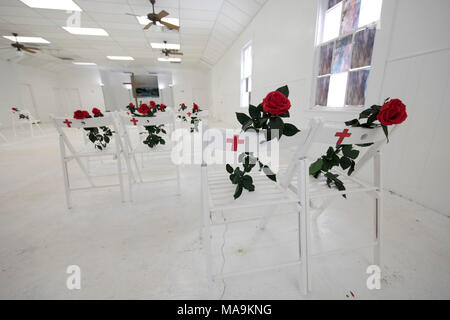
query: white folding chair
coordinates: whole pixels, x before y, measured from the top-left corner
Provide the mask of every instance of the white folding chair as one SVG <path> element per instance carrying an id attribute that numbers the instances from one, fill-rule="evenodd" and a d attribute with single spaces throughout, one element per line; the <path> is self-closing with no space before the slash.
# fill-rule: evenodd
<path id="1" fill-rule="evenodd" d="M 307 272 L 306 217 L 304 212 L 299 209 L 300 196 L 288 188 L 282 188 L 279 183 L 271 180 L 258 172 L 258 164 L 249 174 L 253 179 L 255 187 L 255 192 L 243 191 L 242 195 L 234 201 L 233 195 L 237 186 L 232 184 L 227 173 L 224 169 L 225 165 L 221 164 L 222 169 L 219 173 L 208 172 L 209 163 L 206 154 L 211 150 L 224 155 L 233 153 L 237 156 L 243 152 L 252 152 L 256 154 L 261 146 L 258 140 L 258 134 L 249 132 L 243 133 L 238 130 L 226 129 L 207 129 L 206 121 L 203 121 L 201 127 L 203 139 L 203 150 L 201 170 L 201 176 L 203 223 L 203 233 L 202 237 L 204 245 L 207 263 L 206 272 L 209 287 L 214 279 L 235 276 L 257 271 L 263 271 L 285 267 L 300 265 L 300 284 L 301 290 L 305 295 L 308 289 Z M 284 263 L 250 270 L 233 272 L 225 274 L 220 272 L 213 275 L 213 259 L 211 239 L 213 226 L 226 225 L 230 222 L 234 223 L 260 219 L 260 217 L 247 217 L 234 219 L 230 221 L 225 218 L 221 220 L 216 217 L 228 210 L 235 210 L 247 208 L 270 209 L 286 205 L 293 208 L 294 212 L 298 215 L 298 224 L 299 228 L 298 237 L 298 259 Z M 292 137 L 282 137 L 280 143 L 283 147 L 298 146 L 301 139 L 300 135 Z M 228 162 L 232 159 L 227 159 L 227 163 L 231 165 L 239 163 L 234 157 L 233 163 Z"/>
<path id="2" fill-rule="evenodd" d="M 123 182 L 121 156 L 124 149 L 121 139 L 117 133 L 118 129 L 113 117 L 111 114 L 106 114 L 105 116 L 80 120 L 50 116 L 59 134 L 60 149 L 64 180 L 66 197 L 67 207 L 71 209 L 71 191 L 84 190 L 92 188 L 106 188 L 116 186 L 120 186 L 121 200 L 125 201 L 124 187 Z M 86 150 L 85 145 L 77 150 L 68 137 L 65 130 L 74 129 L 83 130 L 83 134 L 86 134 L 85 128 L 104 127 L 109 127 L 114 133 L 111 138 L 110 145 L 115 143 L 115 147 L 102 150 L 96 150 L 93 145 L 91 150 Z M 119 184 L 98 185 L 94 183 L 93 178 L 88 172 L 82 159 L 97 157 L 104 157 L 107 156 L 113 156 L 117 161 L 117 173 L 119 180 Z M 71 187 L 69 180 L 68 162 L 75 160 L 89 183 L 89 187 Z M 128 169 L 130 165 L 126 162 Z M 66 148 L 67 148 L 70 154 L 67 153 Z"/>
<path id="3" fill-rule="evenodd" d="M 43 133 L 43 131 L 40 125 L 40 120 L 36 119 L 34 119 L 30 111 L 26 110 L 20 110 L 18 111 L 12 110 L 12 119 L 13 131 L 16 138 L 17 136 L 17 129 L 16 127 L 20 125 L 28 125 L 30 129 L 30 133 L 31 137 L 34 137 L 34 130 L 33 126 L 37 126 L 41 133 Z M 26 117 L 24 118 L 20 118 L 20 114 L 24 115 Z"/>
<path id="4" fill-rule="evenodd" d="M 141 170 L 135 157 L 140 153 L 142 162 L 144 162 L 144 154 L 151 157 L 150 161 L 163 158 L 167 158 L 171 161 L 172 144 L 170 137 L 171 132 L 175 129 L 175 118 L 172 111 L 167 110 L 164 112 L 157 112 L 155 117 L 138 117 L 134 116 L 128 112 L 121 112 L 117 113 L 120 124 L 120 130 L 125 146 L 125 156 L 127 157 L 130 168 L 128 176 L 130 199 L 132 199 L 132 184 L 137 181 L 141 182 L 157 182 L 157 180 L 144 181 Z M 148 134 L 144 127 L 152 125 L 163 125 L 167 133 L 163 137 L 165 141 L 164 145 L 159 144 L 151 148 L 142 142 Z M 175 165 L 177 185 L 177 194 L 180 194 L 180 173 L 179 166 Z M 132 140 L 132 128 L 137 129 L 138 138 Z M 164 181 L 171 179 L 165 178 Z M 133 167 L 133 163 L 135 171 L 133 171 Z"/>
<path id="5" fill-rule="evenodd" d="M 373 248 L 373 264 L 380 266 L 381 254 L 381 229 L 383 205 L 383 195 L 381 173 L 382 168 L 380 148 L 386 143 L 386 138 L 381 127 L 371 129 L 355 127 L 349 127 L 342 123 L 324 122 L 318 119 L 313 119 L 310 125 L 307 136 L 302 146 L 296 152 L 294 156 L 295 161 L 291 162 L 281 180 L 281 185 L 299 194 L 303 214 L 307 220 L 307 235 L 309 235 L 309 219 L 315 212 L 317 217 L 330 205 L 333 200 L 343 195 L 348 195 L 358 193 L 367 193 L 375 200 L 374 229 L 373 242 L 353 248 L 346 248 L 325 252 L 311 253 L 310 246 L 311 240 L 307 240 L 308 247 L 306 251 L 311 257 L 339 252 L 350 251 L 365 248 Z M 374 143 L 369 147 L 361 148 L 360 160 L 356 162 L 355 170 L 351 177 L 339 169 L 335 169 L 330 172 L 339 174 L 339 178 L 344 183 L 346 190 L 340 191 L 335 188 L 329 188 L 323 175 L 317 179 L 310 177 L 309 168 L 312 161 L 309 157 L 315 145 L 320 144 L 328 146 L 336 146 L 338 142 L 343 145 L 369 144 Z M 355 177 L 356 173 L 371 159 L 374 159 L 373 174 L 373 182 L 369 183 Z M 323 199 L 321 207 L 314 208 L 312 203 L 318 199 Z M 311 288 L 311 277 L 308 277 L 309 281 L 308 287 Z M 394 127 L 390 131 L 390 137 L 396 128 Z M 308 263 L 308 275 L 310 272 Z"/>

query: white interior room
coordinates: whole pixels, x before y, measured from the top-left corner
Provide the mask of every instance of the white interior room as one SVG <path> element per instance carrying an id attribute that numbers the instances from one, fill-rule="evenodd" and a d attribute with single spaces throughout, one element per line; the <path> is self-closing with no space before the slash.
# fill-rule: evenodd
<path id="1" fill-rule="evenodd" d="M 153 8 L 150 0 L 0 0 L 0 299 L 450 299 L 450 178 L 447 122 L 450 118 L 450 0 L 156 0 Z M 224 154 L 234 157 L 248 150 L 244 130 L 235 113 L 249 114 L 249 105 L 258 106 L 272 128 L 279 119 L 301 130 L 289 137 L 285 126 L 279 142 L 279 169 L 274 182 L 255 167 L 251 173 L 255 191 L 229 180 L 239 161 L 207 164 L 201 151 L 177 163 L 174 154 L 178 141 L 191 141 L 194 150 L 204 151 L 208 132 L 233 132 L 224 136 Z M 309 168 L 327 150 L 344 146 L 348 140 L 360 153 L 354 175 L 340 174 L 347 189 L 343 190 L 333 181 L 328 188 L 325 168 L 317 180 Z M 408 114 L 404 123 L 383 124 L 380 114 L 393 99 L 400 99 Z M 289 112 L 280 117 L 267 113 L 268 94 L 274 91 L 290 103 Z M 381 107 L 369 128 L 344 124 L 375 104 Z M 150 127 L 138 124 L 148 120 L 165 140 L 152 147 Z M 331 134 L 339 142 L 327 143 L 320 133 L 327 128 L 338 128 Z M 113 131 L 108 139 L 91 131 L 106 126 Z M 378 137 L 370 146 L 361 147 L 363 136 Z M 77 118 L 76 110 L 89 111 L 89 118 Z M 358 182 L 353 193 L 350 177 Z M 321 194 L 313 188 L 321 180 Z M 263 127 L 255 136 L 268 133 Z"/>

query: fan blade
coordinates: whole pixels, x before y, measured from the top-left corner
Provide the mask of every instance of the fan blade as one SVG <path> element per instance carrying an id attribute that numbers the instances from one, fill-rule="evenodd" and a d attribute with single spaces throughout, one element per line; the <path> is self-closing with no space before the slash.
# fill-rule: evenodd
<path id="1" fill-rule="evenodd" d="M 161 20 L 162 21 L 158 21 L 162 24 L 166 26 L 171 29 L 174 29 L 179 30 L 179 26 L 174 25 Z"/>
<path id="2" fill-rule="evenodd" d="M 132 14 L 130 13 L 126 13 L 126 15 L 135 16 L 137 17 L 141 15 Z"/>
<path id="3" fill-rule="evenodd" d="M 164 10 L 163 10 L 156 15 L 158 19 L 164 18 L 165 17 L 169 15 L 169 13 Z"/>
<path id="4" fill-rule="evenodd" d="M 29 52 L 29 53 L 33 53 L 33 54 L 37 52 L 32 50 L 31 50 L 25 47 L 21 49 L 24 49 L 22 50 Z"/>
<path id="5" fill-rule="evenodd" d="M 175 55 L 183 55 L 183 53 L 181 52 L 171 52 L 168 54 Z"/>
<path id="6" fill-rule="evenodd" d="M 143 30 L 147 30 L 148 29 L 152 26 L 153 22 L 150 22 L 150 23 L 146 25 L 143 29 Z"/>

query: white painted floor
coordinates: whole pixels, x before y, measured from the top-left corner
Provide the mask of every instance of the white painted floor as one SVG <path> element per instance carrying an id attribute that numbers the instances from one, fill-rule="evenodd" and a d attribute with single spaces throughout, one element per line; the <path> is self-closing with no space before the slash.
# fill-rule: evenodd
<path id="1" fill-rule="evenodd" d="M 381 290 L 366 289 L 366 269 L 370 262 L 370 250 L 312 258 L 312 293 L 305 297 L 299 293 L 298 268 L 293 267 L 244 275 L 215 283 L 212 292 L 208 292 L 204 275 L 205 265 L 200 237 L 201 218 L 199 168 L 194 166 L 184 166 L 182 173 L 182 194 L 176 195 L 174 181 L 140 185 L 134 189 L 135 199 L 134 203 L 121 203 L 118 188 L 75 193 L 73 198 L 74 208 L 70 211 L 65 208 L 63 183 L 57 136 L 51 126 L 45 126 L 46 135 L 26 140 L 24 133 L 17 141 L 6 144 L 0 141 L 0 299 L 7 299 L 287 299 L 450 299 L 450 219 L 399 197 L 386 193 L 384 225 L 384 243 Z M 256 266 L 268 265 L 296 258 L 297 219 L 294 213 L 289 213 L 288 208 L 279 208 L 263 231 L 258 226 L 258 221 L 228 226 L 223 244 L 223 227 L 214 229 L 215 270 L 230 272 Z M 332 249 L 365 243 L 371 238 L 370 228 L 372 220 L 369 198 L 338 199 L 312 226 L 314 251 Z M 82 272 L 82 290 L 68 290 L 66 286 L 66 268 L 70 265 L 79 265 Z M 159 168 L 146 168 L 147 173 L 157 173 L 160 177 L 170 173 Z M 76 171 L 74 178 L 78 180 L 82 177 Z M 12 140 L 11 132 L 2 130 Z M 111 165 L 107 162 L 103 164 L 105 170 Z"/>

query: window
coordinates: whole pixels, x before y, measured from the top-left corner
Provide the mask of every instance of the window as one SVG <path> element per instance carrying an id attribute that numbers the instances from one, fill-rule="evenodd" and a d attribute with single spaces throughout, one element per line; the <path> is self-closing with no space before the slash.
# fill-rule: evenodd
<path id="1" fill-rule="evenodd" d="M 241 107 L 248 107 L 250 103 L 251 99 L 251 95 L 252 79 L 251 77 L 252 73 L 252 51 L 251 42 L 242 49 L 241 56 Z"/>
<path id="2" fill-rule="evenodd" d="M 314 106 L 319 107 L 331 107 L 345 109 L 364 106 L 368 78 L 371 70 L 372 56 L 377 24 L 381 14 L 382 0 L 320 0 L 319 29 L 316 50 L 318 61 L 317 71 L 315 71 L 315 85 Z"/>

